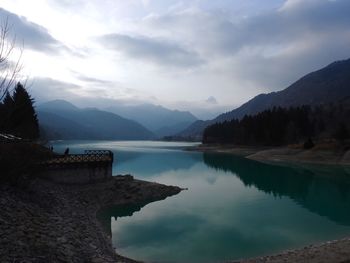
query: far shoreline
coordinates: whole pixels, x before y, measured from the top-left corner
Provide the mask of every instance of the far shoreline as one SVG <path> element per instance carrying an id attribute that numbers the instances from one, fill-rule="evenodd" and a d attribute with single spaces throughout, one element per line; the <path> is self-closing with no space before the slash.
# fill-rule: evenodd
<path id="1" fill-rule="evenodd" d="M 307 150 L 300 148 L 284 146 L 280 147 L 252 146 L 243 146 L 219 144 L 199 144 L 201 145 L 184 148 L 187 151 L 193 151 L 207 153 L 217 153 L 230 154 L 257 161 L 267 163 L 280 164 L 284 163 L 299 164 L 328 165 L 350 166 L 350 150 L 329 149 L 325 149 L 321 147 L 317 147 Z"/>

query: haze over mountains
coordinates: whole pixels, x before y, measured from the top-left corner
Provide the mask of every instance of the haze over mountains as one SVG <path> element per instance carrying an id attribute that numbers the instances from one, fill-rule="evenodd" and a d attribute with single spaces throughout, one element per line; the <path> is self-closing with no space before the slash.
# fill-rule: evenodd
<path id="1" fill-rule="evenodd" d="M 119 105 L 111 107 L 104 111 L 96 108 L 79 108 L 67 101 L 63 100 L 54 100 L 42 104 L 37 107 L 38 115 L 42 130 L 45 136 L 50 139 L 107 139 L 130 140 L 138 139 L 142 140 L 159 138 L 179 132 L 198 119 L 191 114 L 192 113 L 167 109 L 161 106 L 156 106 L 151 104 L 133 105 L 134 106 Z"/>
<path id="2" fill-rule="evenodd" d="M 136 121 L 154 133 L 157 137 L 161 137 L 170 135 L 175 134 L 181 131 L 198 119 L 191 113 L 187 111 L 171 110 L 161 106 L 157 105 L 150 104 L 132 105 L 123 105 L 119 104 L 117 105 L 106 108 L 106 110 L 122 116 L 122 117 Z"/>
<path id="3" fill-rule="evenodd" d="M 310 105 L 327 104 L 332 102 L 336 102 L 346 97 L 350 96 L 350 59 L 339 61 L 333 63 L 319 70 L 306 75 L 285 89 L 280 91 L 266 94 L 261 94 L 255 97 L 236 109 L 220 115 L 213 120 L 205 121 L 197 121 L 181 132 L 176 136 L 185 137 L 191 137 L 200 140 L 203 132 L 206 127 L 214 123 L 226 121 L 226 120 L 239 119 L 247 115 L 252 115 L 275 106 L 286 107 L 306 105 Z"/>
<path id="4" fill-rule="evenodd" d="M 66 101 L 60 100 L 56 100 L 39 105 L 37 112 L 43 135 L 48 139 L 88 139 L 117 140 L 152 139 L 156 136 L 140 124 L 134 121 L 126 119 L 112 113 L 92 108 L 81 109 Z"/>
<path id="5" fill-rule="evenodd" d="M 52 101 L 42 104 L 37 108 L 39 119 L 44 133 L 48 139 L 107 139 L 130 140 L 137 139 L 141 140 L 161 138 L 173 135 L 177 138 L 190 138 L 200 140 L 204 129 L 211 124 L 228 120 L 239 119 L 247 115 L 253 115 L 274 106 L 289 107 L 293 106 L 326 104 L 337 101 L 350 96 L 350 59 L 341 61 L 335 62 L 320 70 L 308 74 L 297 81 L 284 90 L 267 94 L 260 94 L 241 106 L 229 112 L 221 114 L 213 120 L 205 121 L 199 120 L 188 111 L 169 110 L 163 107 L 150 104 L 128 105 L 117 104 L 113 106 L 106 107 L 104 111 L 94 108 L 87 108 L 81 109 L 66 101 L 60 100 Z"/>

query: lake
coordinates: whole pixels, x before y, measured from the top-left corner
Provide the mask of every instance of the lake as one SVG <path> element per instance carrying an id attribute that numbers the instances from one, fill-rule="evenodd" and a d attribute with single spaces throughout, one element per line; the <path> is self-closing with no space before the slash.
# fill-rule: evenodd
<path id="1" fill-rule="evenodd" d="M 186 143 L 135 141 L 57 141 L 52 143 L 55 151 L 62 152 L 68 146 L 71 153 L 81 153 L 87 149 L 108 149 L 114 152 L 113 174 L 131 174 L 140 179 L 178 186 L 189 189 L 175 196 L 141 207 L 119 207 L 104 211 L 100 215 L 107 229 L 112 232 L 112 241 L 118 253 L 124 256 L 149 262 L 219 262 L 263 255 L 280 252 L 286 249 L 299 248 L 311 244 L 344 237 L 350 235 L 350 168 L 326 166 L 309 166 L 305 167 L 270 165 L 226 154 L 202 153 L 182 151 L 182 148 L 194 144 Z"/>

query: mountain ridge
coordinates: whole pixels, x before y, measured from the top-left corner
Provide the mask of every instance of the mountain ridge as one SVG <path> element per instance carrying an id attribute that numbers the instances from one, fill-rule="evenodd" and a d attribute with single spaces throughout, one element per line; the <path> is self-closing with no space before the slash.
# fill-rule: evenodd
<path id="1" fill-rule="evenodd" d="M 172 110 L 159 105 L 155 105 L 147 103 L 138 105 L 117 105 L 106 108 L 107 111 L 112 112 L 121 116 L 125 118 L 130 119 L 136 121 L 154 133 L 160 138 L 164 136 L 173 134 L 179 132 L 198 119 L 193 114 L 188 111 Z"/>
<path id="2" fill-rule="evenodd" d="M 38 106 L 37 110 L 40 124 L 44 133 L 50 139 L 119 139 L 124 140 L 147 139 L 152 139 L 156 136 L 150 131 L 137 122 L 127 119 L 113 113 L 93 108 L 85 108 L 81 109 L 66 101 L 62 100 L 55 100 L 55 101 L 44 103 Z"/>
<path id="3" fill-rule="evenodd" d="M 197 121 L 191 124 L 188 128 L 177 134 L 177 136 L 201 139 L 201 136 L 205 128 L 210 125 L 215 123 L 235 119 L 235 118 L 240 119 L 246 115 L 253 115 L 270 108 L 277 106 L 284 107 L 284 108 L 294 106 L 308 105 L 312 106 L 320 104 L 325 104 L 334 102 L 350 95 L 350 59 L 345 59 L 347 60 L 336 61 L 330 64 L 325 67 L 305 75 L 286 88 L 275 92 L 259 94 L 239 107 L 231 111 L 221 114 L 212 120 L 204 121 Z"/>

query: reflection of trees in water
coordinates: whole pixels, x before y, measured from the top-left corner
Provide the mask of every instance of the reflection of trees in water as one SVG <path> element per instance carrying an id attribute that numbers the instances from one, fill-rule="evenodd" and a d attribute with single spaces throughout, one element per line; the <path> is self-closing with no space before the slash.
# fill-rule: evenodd
<path id="1" fill-rule="evenodd" d="M 121 217 L 132 216 L 134 212 L 140 211 L 142 207 L 143 207 L 150 202 L 146 202 L 144 203 L 128 205 L 122 205 L 108 208 L 100 210 L 97 214 L 97 218 L 100 222 L 102 226 L 104 231 L 111 237 L 112 236 L 111 227 L 111 221 L 112 217 L 114 217 L 116 221 L 118 217 Z"/>
<path id="2" fill-rule="evenodd" d="M 350 225 L 350 175 L 344 170 L 338 167 L 324 168 L 320 170 L 288 167 L 270 165 L 250 160 L 245 158 L 224 154 L 216 154 L 204 153 L 203 156 L 204 163 L 210 167 L 235 174 L 247 186 L 254 186 L 258 189 L 275 196 L 285 196 L 289 197 L 302 206 L 310 211 L 326 217 L 340 224 Z"/>

